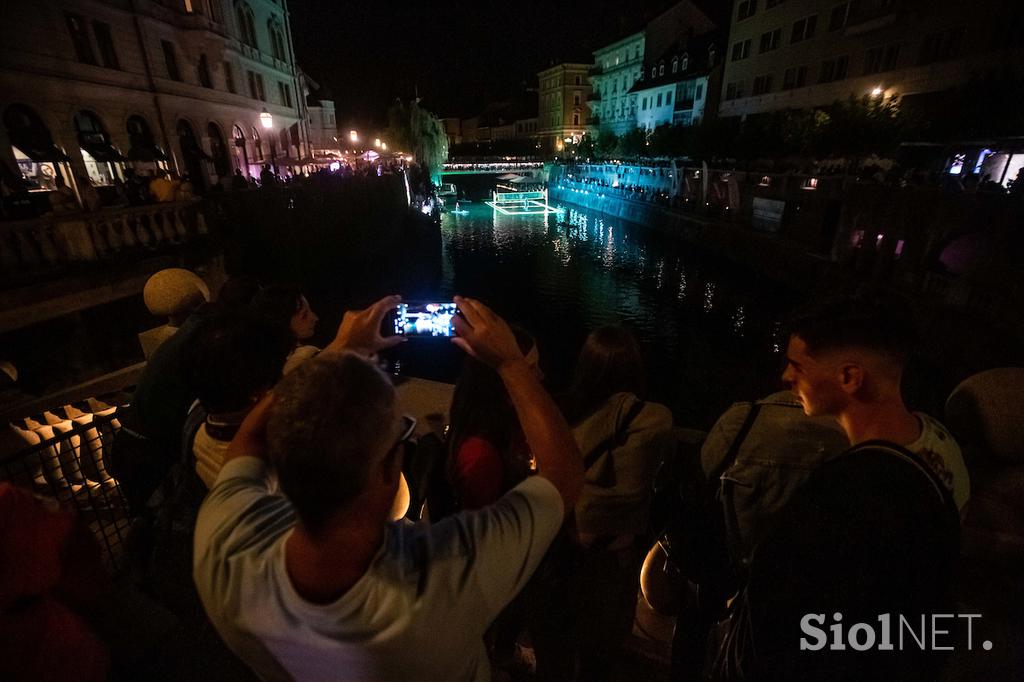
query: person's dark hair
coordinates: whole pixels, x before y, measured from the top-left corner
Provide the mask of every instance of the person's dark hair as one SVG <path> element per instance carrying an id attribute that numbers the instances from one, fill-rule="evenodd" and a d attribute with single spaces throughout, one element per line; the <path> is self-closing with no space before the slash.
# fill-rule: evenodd
<path id="1" fill-rule="evenodd" d="M 490 443 L 504 456 L 509 455 L 516 436 L 521 429 L 518 419 L 500 375 L 487 365 L 473 358 L 468 357 L 456 384 L 449 413 L 451 427 L 448 435 L 449 453 L 453 455 L 464 440 L 473 436 L 482 437 Z M 521 353 L 528 354 L 536 345 L 533 336 L 521 328 L 513 326 L 513 331 Z M 450 456 L 449 461 L 452 465 L 454 457 Z"/>
<path id="2" fill-rule="evenodd" d="M 251 310 L 260 318 L 289 330 L 292 317 L 302 308 L 302 289 L 296 284 L 289 283 L 285 284 L 273 284 L 261 290 L 253 296 L 250 306 Z"/>
<path id="3" fill-rule="evenodd" d="M 355 355 L 322 354 L 306 362 L 285 377 L 276 387 L 267 427 L 268 457 L 276 469 L 281 489 L 290 500 L 305 527 L 315 534 L 338 512 L 346 508 L 366 487 L 374 467 L 379 464 L 394 433 L 395 391 L 386 376 L 371 363 Z"/>
<path id="4" fill-rule="evenodd" d="M 901 365 L 905 364 L 918 343 L 918 335 L 911 308 L 906 301 L 895 295 L 882 292 L 866 291 L 859 294 L 823 300 L 811 304 L 797 312 L 787 323 L 789 334 L 800 338 L 807 346 L 808 352 L 812 354 L 844 348 L 864 348 L 886 356 Z"/>
<path id="5" fill-rule="evenodd" d="M 639 345 L 631 332 L 622 326 L 608 325 L 592 331 L 588 336 L 578 356 L 572 384 L 564 406 L 567 420 L 572 424 L 587 416 L 616 393 L 632 393 L 642 399 L 646 392 L 645 370 Z"/>
<path id="6" fill-rule="evenodd" d="M 227 279 L 221 287 L 216 298 L 217 304 L 226 310 L 240 310 L 251 304 L 255 296 L 260 290 L 259 282 L 254 278 L 246 276 L 232 276 Z"/>
<path id="7" fill-rule="evenodd" d="M 284 362 L 294 343 L 292 338 L 277 326 L 255 318 L 250 314 L 229 311 L 213 315 L 203 320 L 193 340 L 186 349 L 190 380 L 199 401 L 210 414 L 235 412 L 250 406 L 259 393 L 272 387 L 280 379 Z"/>

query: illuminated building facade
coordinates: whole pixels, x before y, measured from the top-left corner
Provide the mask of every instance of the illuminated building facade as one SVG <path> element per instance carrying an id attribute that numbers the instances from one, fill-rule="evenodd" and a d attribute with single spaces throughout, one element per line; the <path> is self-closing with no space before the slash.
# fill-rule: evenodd
<path id="1" fill-rule="evenodd" d="M 6 0 L 0 25 L 0 164 L 20 172 L 33 188 L 52 190 L 56 175 L 77 186 L 86 181 L 96 186 L 111 185 L 130 168 L 145 173 L 158 166 L 189 174 L 198 190 L 241 169 L 245 175 L 257 175 L 264 162 L 297 169 L 310 156 L 309 123 L 302 80 L 295 61 L 286 0 L 56 0 L 52 2 Z M 270 128 L 260 124 L 263 110 L 272 115 Z"/>
<path id="2" fill-rule="evenodd" d="M 1024 7 L 1015 0 L 981 0 L 977 3 L 923 2 L 912 0 L 860 0 L 825 2 L 817 0 L 733 0 L 730 36 L 723 55 L 726 62 L 720 112 L 721 116 L 742 116 L 780 109 L 822 106 L 854 96 L 915 98 L 944 90 L 979 76 L 1002 71 L 1020 61 L 1021 34 L 1024 27 Z"/>
<path id="3" fill-rule="evenodd" d="M 636 126 L 650 131 L 661 125 L 696 125 L 703 119 L 707 111 L 714 111 L 721 80 L 721 49 L 714 34 L 692 38 L 687 37 L 680 40 L 663 54 L 645 63 L 642 77 L 630 91 L 638 100 Z"/>
<path id="4" fill-rule="evenodd" d="M 566 138 L 577 143 L 587 131 L 587 99 L 591 92 L 589 76 L 592 65 L 581 63 L 563 63 L 539 72 L 538 109 L 537 134 L 540 143 L 545 150 L 562 151 Z"/>
<path id="5" fill-rule="evenodd" d="M 591 113 L 591 127 L 598 130 L 607 130 L 619 136 L 637 126 L 638 96 L 631 90 L 642 74 L 645 52 L 645 33 L 640 31 L 598 50 L 594 51 L 594 65 L 591 70 L 591 81 L 593 89 L 589 102 Z"/>

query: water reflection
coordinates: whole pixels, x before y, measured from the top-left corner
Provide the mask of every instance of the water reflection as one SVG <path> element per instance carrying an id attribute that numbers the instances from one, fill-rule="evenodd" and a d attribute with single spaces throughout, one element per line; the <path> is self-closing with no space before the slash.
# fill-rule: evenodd
<path id="1" fill-rule="evenodd" d="M 777 321 L 789 308 L 792 295 L 728 263 L 699 254 L 678 241 L 609 216 L 566 205 L 563 215 L 501 215 L 482 205 L 473 205 L 466 216 L 445 215 L 442 220 L 444 276 L 438 296 L 449 297 L 456 292 L 480 297 L 534 332 L 540 342 L 543 365 L 555 387 L 568 381 L 576 353 L 588 331 L 603 324 L 622 323 L 631 327 L 644 344 L 653 397 L 672 405 L 681 424 L 706 427 L 731 401 L 752 398 L 775 388 L 780 339 Z M 703 295 L 695 298 L 688 295 L 694 287 Z"/>

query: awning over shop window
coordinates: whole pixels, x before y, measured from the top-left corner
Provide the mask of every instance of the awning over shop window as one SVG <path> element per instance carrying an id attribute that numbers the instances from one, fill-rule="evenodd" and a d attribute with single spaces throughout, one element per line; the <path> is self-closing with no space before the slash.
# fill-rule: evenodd
<path id="1" fill-rule="evenodd" d="M 160 148 L 150 144 L 141 144 L 133 146 L 128 152 L 127 157 L 128 161 L 149 162 L 164 161 L 168 160 L 167 156 Z"/>
<path id="2" fill-rule="evenodd" d="M 50 141 L 43 139 L 37 139 L 29 137 L 12 137 L 12 146 L 17 147 L 22 153 L 33 161 L 37 162 L 66 162 L 70 160 L 69 158 L 63 151 Z"/>
<path id="3" fill-rule="evenodd" d="M 97 141 L 93 142 L 82 142 L 80 147 L 84 150 L 97 161 L 102 162 L 119 162 L 125 160 L 124 156 L 108 142 L 102 142 Z"/>

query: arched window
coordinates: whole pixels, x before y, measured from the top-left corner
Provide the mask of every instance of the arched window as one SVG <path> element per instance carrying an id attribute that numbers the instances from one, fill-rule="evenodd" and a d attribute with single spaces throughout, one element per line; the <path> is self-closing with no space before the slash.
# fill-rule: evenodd
<path id="1" fill-rule="evenodd" d="M 73 117 L 83 161 L 90 181 L 95 186 L 108 186 L 114 184 L 114 181 L 124 176 L 122 163 L 125 158 L 111 145 L 109 136 L 99 118 L 93 112 L 82 110 Z"/>
<path id="2" fill-rule="evenodd" d="M 50 132 L 36 112 L 27 106 L 19 104 L 11 104 L 4 113 L 3 119 L 21 176 L 29 183 L 30 189 L 47 190 L 57 189 L 57 177 L 69 184 L 70 176 L 67 166 L 68 157 L 54 143 Z"/>
<path id="3" fill-rule="evenodd" d="M 247 149 L 247 142 L 245 134 L 243 130 L 240 126 L 236 125 L 232 127 L 232 134 L 236 167 L 241 170 L 246 175 L 250 175 L 248 150 Z"/>
<path id="4" fill-rule="evenodd" d="M 662 62 L 659 66 L 659 76 L 664 74 L 665 70 L 665 66 Z"/>
<path id="5" fill-rule="evenodd" d="M 206 88 L 213 88 L 208 61 L 206 54 L 201 54 L 197 64 L 197 74 L 200 85 Z"/>
<path id="6" fill-rule="evenodd" d="M 679 65 L 679 61 L 678 57 L 674 57 L 672 63 L 672 73 L 677 73 Z"/>
<path id="7" fill-rule="evenodd" d="M 211 154 L 215 172 L 221 178 L 227 177 L 230 173 L 230 163 L 228 154 L 224 139 L 220 129 L 215 123 L 211 122 L 208 125 L 207 132 L 210 143 Z"/>
<path id="8" fill-rule="evenodd" d="M 687 71 L 689 59 L 688 56 L 689 55 L 684 53 L 681 58 L 680 66 L 682 71 Z"/>
<path id="9" fill-rule="evenodd" d="M 262 145 L 259 133 L 256 127 L 252 127 L 251 132 L 251 138 L 253 142 L 254 160 L 259 161 L 263 161 L 264 159 Z"/>
<path id="10" fill-rule="evenodd" d="M 271 18 L 268 22 L 268 33 L 270 37 L 273 56 L 278 60 L 287 61 L 285 44 L 283 31 L 280 23 L 277 18 Z"/>
<path id="11" fill-rule="evenodd" d="M 657 76 L 657 67 L 652 67 L 651 72 L 651 77 L 654 78 Z"/>
<path id="12" fill-rule="evenodd" d="M 238 2 L 236 5 L 236 16 L 238 24 L 239 37 L 243 43 L 255 48 L 258 48 L 255 29 L 254 16 L 252 11 L 248 4 L 244 2 Z"/>

